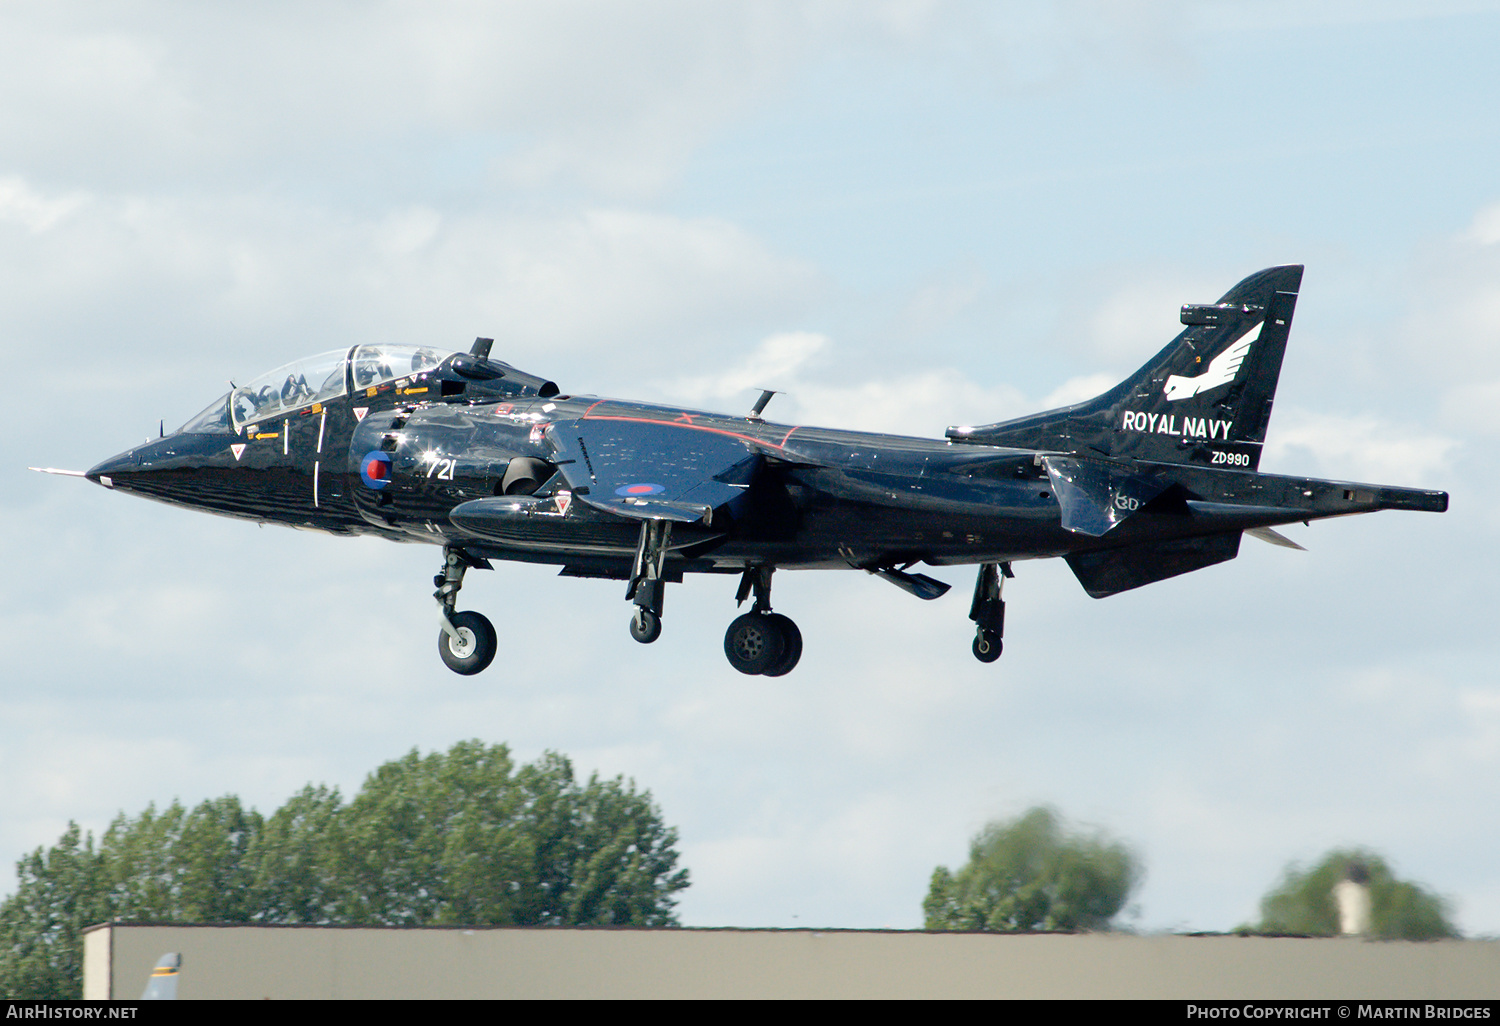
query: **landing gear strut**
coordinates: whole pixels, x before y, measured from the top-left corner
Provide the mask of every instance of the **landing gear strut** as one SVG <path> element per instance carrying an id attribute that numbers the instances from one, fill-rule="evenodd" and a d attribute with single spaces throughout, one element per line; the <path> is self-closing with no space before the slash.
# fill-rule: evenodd
<path id="1" fill-rule="evenodd" d="M 644 644 L 652 643 L 660 637 L 662 629 L 661 619 L 665 584 L 662 573 L 672 526 L 670 521 L 647 520 L 642 522 L 641 533 L 625 597 L 637 606 L 630 623 L 630 634 L 637 641 Z"/>
<path id="2" fill-rule="evenodd" d="M 470 567 L 489 569 L 488 561 L 470 556 L 459 549 L 451 547 L 445 550 L 444 571 L 433 578 L 437 589 L 433 596 L 440 606 L 441 629 L 438 639 L 439 653 L 444 663 L 454 672 L 464 675 L 477 674 L 489 666 L 497 652 L 497 637 L 491 622 L 481 614 L 473 611 L 456 612 L 456 600 L 466 572 Z"/>
<path id="3" fill-rule="evenodd" d="M 770 599 L 771 578 L 774 566 L 747 567 L 742 576 L 736 601 L 741 605 L 753 590 L 755 599 L 752 610 L 732 621 L 726 633 L 724 645 L 726 656 L 734 669 L 748 675 L 780 676 L 789 673 L 797 664 L 802 654 L 803 644 L 801 632 L 789 617 L 771 612 Z"/>
<path id="4" fill-rule="evenodd" d="M 1001 596 L 1005 579 L 1014 576 L 1009 563 L 983 563 L 979 569 L 969 617 L 976 623 L 976 632 L 972 647 L 973 654 L 980 662 L 991 663 L 998 659 L 1003 651 L 1005 604 Z"/>

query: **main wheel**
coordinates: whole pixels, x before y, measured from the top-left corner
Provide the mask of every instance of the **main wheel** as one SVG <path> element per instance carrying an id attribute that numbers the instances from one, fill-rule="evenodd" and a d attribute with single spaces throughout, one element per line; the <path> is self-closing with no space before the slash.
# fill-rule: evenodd
<path id="1" fill-rule="evenodd" d="M 782 637 L 783 647 L 782 657 L 762 674 L 769 677 L 776 677 L 788 674 L 797 664 L 803 651 L 803 640 L 799 629 L 793 620 L 783 615 L 773 613 L 766 616 L 767 620 L 772 621 L 779 629 Z"/>
<path id="2" fill-rule="evenodd" d="M 783 631 L 770 615 L 752 612 L 736 618 L 726 631 L 724 646 L 726 656 L 734 669 L 749 676 L 763 674 L 782 657 L 784 646 Z"/>
<path id="3" fill-rule="evenodd" d="M 631 636 L 637 641 L 644 644 L 652 643 L 660 637 L 662 629 L 662 625 L 660 616 L 642 607 L 638 607 L 632 618 L 629 627 Z"/>
<path id="4" fill-rule="evenodd" d="M 973 654 L 980 662 L 991 663 L 999 659 L 1003 649 L 1003 641 L 991 631 L 979 630 L 976 634 L 972 647 Z"/>
<path id="5" fill-rule="evenodd" d="M 471 611 L 454 613 L 449 619 L 458 636 L 456 640 L 440 629 L 438 641 L 439 653 L 444 663 L 454 672 L 464 675 L 475 675 L 488 667 L 496 655 L 497 647 L 497 635 L 491 623 L 483 614 Z"/>

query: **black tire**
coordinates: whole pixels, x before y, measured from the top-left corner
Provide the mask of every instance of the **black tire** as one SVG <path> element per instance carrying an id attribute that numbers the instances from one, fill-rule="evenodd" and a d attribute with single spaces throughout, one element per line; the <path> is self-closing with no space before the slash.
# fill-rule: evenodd
<path id="1" fill-rule="evenodd" d="M 976 632 L 972 648 L 975 658 L 984 663 L 991 663 L 999 659 L 1003 650 L 1003 641 L 991 632 L 981 630 Z"/>
<path id="2" fill-rule="evenodd" d="M 769 677 L 777 677 L 787 674 L 797 665 L 803 650 L 803 639 L 799 628 L 790 618 L 780 614 L 771 613 L 765 618 L 773 622 L 781 632 L 783 649 L 781 658 L 768 669 L 762 674 Z"/>
<path id="3" fill-rule="evenodd" d="M 631 619 L 629 628 L 631 636 L 638 642 L 645 644 L 652 643 L 660 637 L 662 630 L 662 625 L 660 616 L 648 610 L 638 607 Z"/>
<path id="4" fill-rule="evenodd" d="M 752 612 L 734 619 L 726 632 L 724 646 L 726 656 L 734 669 L 748 675 L 761 675 L 782 658 L 784 641 L 782 628 L 766 614 Z"/>
<path id="5" fill-rule="evenodd" d="M 451 616 L 451 623 L 460 637 L 457 641 L 440 629 L 438 644 L 440 656 L 447 667 L 460 675 L 472 675 L 481 672 L 488 667 L 495 657 L 497 649 L 497 636 L 491 622 L 481 614 L 471 611 L 457 612 Z"/>

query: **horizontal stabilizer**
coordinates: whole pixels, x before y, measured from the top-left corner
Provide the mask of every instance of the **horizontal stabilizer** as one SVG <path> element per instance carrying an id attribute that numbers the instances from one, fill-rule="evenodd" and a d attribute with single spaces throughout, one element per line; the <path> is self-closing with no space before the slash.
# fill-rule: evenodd
<path id="1" fill-rule="evenodd" d="M 1064 558 L 1090 597 L 1102 598 L 1232 559 L 1237 555 L 1242 532 L 1237 531 L 1163 541 L 1146 542 L 1115 548 L 1073 553 Z"/>

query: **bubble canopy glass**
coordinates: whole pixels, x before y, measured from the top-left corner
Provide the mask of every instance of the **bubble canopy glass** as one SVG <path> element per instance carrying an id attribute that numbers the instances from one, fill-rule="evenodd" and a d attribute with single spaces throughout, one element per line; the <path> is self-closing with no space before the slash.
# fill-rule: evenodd
<path id="1" fill-rule="evenodd" d="M 323 353 L 290 363 L 262 375 L 245 385 L 236 388 L 229 394 L 229 405 L 234 427 L 238 431 L 244 424 L 255 422 L 345 394 L 347 350 L 337 350 Z"/>
<path id="2" fill-rule="evenodd" d="M 326 352 L 284 365 L 234 389 L 187 423 L 182 430 L 189 433 L 239 432 L 243 427 L 347 394 L 351 376 L 356 390 L 378 386 L 389 381 L 434 369 L 452 354 L 451 350 L 409 345 L 365 345 Z"/>

